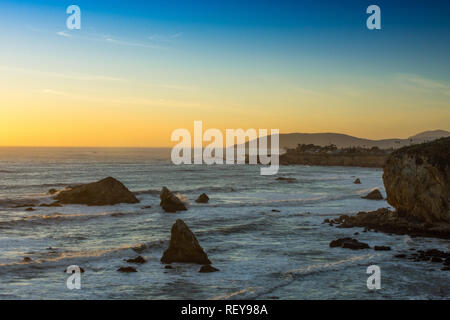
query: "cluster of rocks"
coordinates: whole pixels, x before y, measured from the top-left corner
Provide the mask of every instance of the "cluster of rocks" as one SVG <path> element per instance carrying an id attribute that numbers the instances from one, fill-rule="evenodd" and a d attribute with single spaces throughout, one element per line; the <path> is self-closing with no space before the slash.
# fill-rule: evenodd
<path id="1" fill-rule="evenodd" d="M 405 216 L 399 214 L 386 208 L 381 208 L 375 211 L 365 212 L 360 212 L 353 216 L 347 215 L 342 215 L 335 219 L 325 219 L 323 223 L 327 223 L 331 226 L 335 225 L 339 228 L 347 228 L 362 227 L 367 231 L 369 230 L 378 231 L 391 234 L 406 235 L 414 237 L 432 237 L 437 238 L 450 239 L 450 224 L 445 222 L 437 223 L 428 223 Z"/>
<path id="2" fill-rule="evenodd" d="M 143 264 L 147 262 L 147 261 L 148 260 L 141 256 L 137 256 L 136 258 L 124 259 L 124 261 L 128 263 L 139 264 Z M 125 273 L 132 273 L 137 272 L 136 268 L 131 266 L 127 266 L 123 267 L 124 266 L 117 268 L 117 271 Z"/>
<path id="3" fill-rule="evenodd" d="M 141 202 L 136 197 L 134 193 L 129 190 L 124 184 L 112 177 L 108 177 L 99 181 L 91 183 L 72 186 L 58 192 L 55 188 L 48 191 L 48 195 L 53 195 L 54 202 L 40 204 L 40 207 L 60 207 L 66 204 L 76 204 L 92 206 L 102 206 L 120 204 L 122 203 L 133 204 Z M 166 187 L 163 187 L 160 193 L 160 205 L 165 212 L 175 212 L 188 210 L 185 203 Z M 205 204 L 209 202 L 209 197 L 204 192 L 194 201 Z M 34 207 L 35 203 L 18 204 L 18 207 L 28 207 L 25 211 L 35 211 Z M 148 209 L 152 206 L 146 206 L 142 209 Z"/>
<path id="4" fill-rule="evenodd" d="M 450 252 L 446 252 L 435 249 L 431 249 L 427 250 L 419 250 L 416 252 L 411 254 L 401 253 L 394 256 L 394 257 L 399 258 L 404 258 L 412 260 L 415 262 L 423 262 L 442 263 L 443 265 L 441 270 L 446 271 L 450 271 Z"/>

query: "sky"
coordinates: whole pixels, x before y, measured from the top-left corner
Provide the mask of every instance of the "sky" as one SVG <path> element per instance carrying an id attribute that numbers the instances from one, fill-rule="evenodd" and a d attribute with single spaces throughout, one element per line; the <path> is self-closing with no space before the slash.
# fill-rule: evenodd
<path id="1" fill-rule="evenodd" d="M 404 138 L 426 130 L 450 130 L 450 1 L 349 1 L 224 0 L 80 1 L 1 0 L 0 5 L 0 146 L 106 146 L 157 147 L 172 146 L 171 133 L 180 127 L 193 131 L 194 120 L 202 120 L 204 129 L 279 129 L 281 133 L 300 132 L 338 132 L 371 139 Z M 370 30 L 366 28 L 367 6 L 377 4 L 381 10 L 381 30 Z M 68 30 L 66 8 L 73 3 L 81 8 L 81 30 Z"/>

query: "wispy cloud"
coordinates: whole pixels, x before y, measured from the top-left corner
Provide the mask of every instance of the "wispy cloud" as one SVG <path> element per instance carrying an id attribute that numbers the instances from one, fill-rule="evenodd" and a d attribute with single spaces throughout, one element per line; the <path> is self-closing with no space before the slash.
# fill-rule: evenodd
<path id="1" fill-rule="evenodd" d="M 438 93 L 446 95 L 450 95 L 450 83 L 443 82 L 428 78 L 415 74 L 399 73 L 394 75 L 395 80 L 399 82 L 404 88 L 410 90 L 414 90 L 423 92 Z"/>
<path id="2" fill-rule="evenodd" d="M 121 46 L 132 47 L 137 47 L 151 49 L 167 49 L 161 46 L 149 43 L 149 39 L 144 39 L 141 41 L 137 41 L 125 39 L 116 36 L 104 34 L 97 33 L 89 31 L 81 31 L 76 34 L 70 33 L 66 31 L 60 31 L 56 32 L 38 28 L 31 26 L 27 26 L 28 29 L 34 32 L 49 34 L 51 34 L 63 37 L 71 37 L 75 39 L 93 41 L 107 43 Z M 171 38 L 175 39 L 179 37 L 183 34 L 181 33 L 171 35 Z"/>
<path id="3" fill-rule="evenodd" d="M 60 31 L 56 33 L 58 34 L 57 35 L 65 37 L 71 37 L 71 35 L 65 31 Z"/>
<path id="4" fill-rule="evenodd" d="M 118 39 L 109 37 L 105 37 L 103 40 L 109 43 L 122 46 L 137 47 L 147 48 L 156 49 L 160 49 L 161 47 L 155 45 L 137 42 L 132 42 Z"/>
<path id="5" fill-rule="evenodd" d="M 45 94 L 54 95 L 65 95 L 66 93 L 61 91 L 50 89 L 43 89 L 41 92 Z"/>
<path id="6" fill-rule="evenodd" d="M 177 32 L 177 33 L 166 35 L 158 34 L 154 34 L 148 37 L 149 40 L 157 42 L 169 42 L 173 40 L 177 39 L 183 36 L 184 33 L 182 32 Z"/>
<path id="7" fill-rule="evenodd" d="M 128 81 L 123 78 L 104 75 L 82 74 L 66 74 L 51 72 L 44 71 L 32 69 L 20 68 L 0 66 L 0 70 L 4 70 L 9 71 L 23 73 L 34 74 L 51 77 L 59 78 L 64 79 L 84 81 Z"/>

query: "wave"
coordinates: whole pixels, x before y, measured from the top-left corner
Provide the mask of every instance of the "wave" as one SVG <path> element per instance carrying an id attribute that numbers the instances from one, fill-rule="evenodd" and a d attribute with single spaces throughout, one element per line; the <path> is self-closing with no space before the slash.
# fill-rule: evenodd
<path id="1" fill-rule="evenodd" d="M 359 194 L 353 194 L 349 193 L 351 194 L 347 194 L 332 196 L 321 196 L 308 198 L 298 199 L 263 199 L 255 201 L 245 201 L 233 203 L 209 204 L 202 204 L 202 206 L 221 207 L 241 207 L 264 206 L 272 206 L 276 205 L 289 206 L 297 206 L 303 204 L 313 204 L 319 202 L 323 203 L 324 202 L 340 200 L 353 199 L 358 198 Z"/>
<path id="2" fill-rule="evenodd" d="M 13 227 L 31 225 L 48 225 L 49 223 L 66 221 L 75 220 L 86 220 L 98 218 L 111 217 L 131 216 L 132 215 L 142 214 L 144 212 L 137 211 L 135 212 L 112 212 L 90 213 L 81 213 L 65 214 L 59 213 L 41 214 L 26 216 L 20 219 L 16 219 L 5 221 L 0 221 L 0 229 L 4 229 Z"/>
<path id="3" fill-rule="evenodd" d="M 64 183 L 45 183 L 43 184 L 19 184 L 5 185 L 1 185 L 0 188 L 2 190 L 18 189 L 27 188 L 45 188 L 60 187 L 64 188 L 69 186 L 73 186 L 74 184 L 68 185 L 70 184 Z"/>
<path id="4" fill-rule="evenodd" d="M 0 200 L 0 207 L 13 208 L 26 207 L 31 206 L 35 206 L 41 202 L 37 199 L 17 198 L 15 199 L 4 199 Z"/>
<path id="5" fill-rule="evenodd" d="M 370 254 L 356 256 L 328 263 L 321 263 L 300 268 L 281 273 L 284 279 L 279 283 L 267 288 L 257 287 L 250 287 L 238 290 L 234 292 L 213 297 L 212 300 L 257 299 L 278 289 L 289 285 L 301 277 L 322 272 L 327 272 L 331 269 L 336 268 L 341 266 L 344 267 L 348 264 L 363 260 L 369 260 L 381 255 L 372 253 Z"/>
<path id="6" fill-rule="evenodd" d="M 33 269 L 45 267 L 51 267 L 70 264 L 69 260 L 75 260 L 79 263 L 87 263 L 95 259 L 103 259 L 110 256 L 113 257 L 116 255 L 122 257 L 124 252 L 131 250 L 135 252 L 142 253 L 156 248 L 159 249 L 168 245 L 168 241 L 164 240 L 155 240 L 150 242 L 119 246 L 115 247 L 96 250 L 68 251 L 58 252 L 53 250 L 44 253 L 45 257 L 34 259 L 28 262 L 23 260 L 9 263 L 0 264 L 0 274 L 4 272 L 10 272 L 12 267 L 16 271 L 18 269 L 25 270 L 31 268 Z"/>
<path id="7" fill-rule="evenodd" d="M 217 187 L 211 186 L 213 187 L 204 187 L 188 188 L 177 190 L 171 190 L 174 194 L 178 193 L 199 192 L 204 192 L 208 193 L 215 192 L 236 192 L 237 190 L 236 188 L 230 187 L 229 186 L 225 187 Z M 149 189 L 147 190 L 143 190 L 134 192 L 135 196 L 136 195 L 146 194 L 159 196 L 161 191 L 161 189 Z"/>

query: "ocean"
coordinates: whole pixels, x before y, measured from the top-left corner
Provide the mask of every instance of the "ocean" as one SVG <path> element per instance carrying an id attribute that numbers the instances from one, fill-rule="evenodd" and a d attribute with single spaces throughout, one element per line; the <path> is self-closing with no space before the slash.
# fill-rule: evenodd
<path id="1" fill-rule="evenodd" d="M 0 148 L 0 299 L 448 299 L 450 295 L 450 272 L 440 270 L 441 264 L 396 258 L 396 254 L 434 248 L 449 251 L 450 240 L 391 235 L 374 232 L 362 232 L 362 228 L 340 229 L 322 223 L 324 219 L 391 206 L 387 202 L 360 199 L 374 188 L 379 188 L 385 197 L 381 169 L 347 167 L 281 166 L 278 176 L 261 176 L 258 165 L 172 165 L 169 158 L 170 149 L 66 148 Z M 19 205 L 51 202 L 48 189 L 62 189 L 71 185 L 96 181 L 109 176 L 117 178 L 138 196 L 140 203 L 100 207 L 69 205 L 62 207 L 35 207 L 36 211 L 29 212 Z M 169 242 L 171 226 L 178 219 L 183 219 L 193 232 L 219 273 L 199 273 L 199 265 L 173 263 L 173 269 L 165 269 L 160 259 Z M 159 192 L 164 185 L 188 203 L 188 212 L 164 213 L 159 204 Z M 393 251 L 356 250 L 329 247 L 330 241 L 343 237 L 353 237 L 370 245 L 389 245 Z M 69 265 L 78 265 L 87 271 L 81 275 L 81 290 L 69 290 L 65 284 L 69 275 L 64 272 Z M 375 264 L 381 269 L 381 290 L 369 290 L 367 286 L 367 268 Z M 138 272 L 126 274 L 117 271 L 118 267 L 131 265 L 123 260 L 143 255 L 149 262 L 135 266 Z M 210 198 L 209 204 L 196 204 L 195 200 L 204 191 Z M 295 182 L 277 181 L 277 177 L 296 178 Z M 23 257 L 30 257 L 32 262 L 22 262 Z M 352 184 L 359 177 L 362 184 Z"/>

